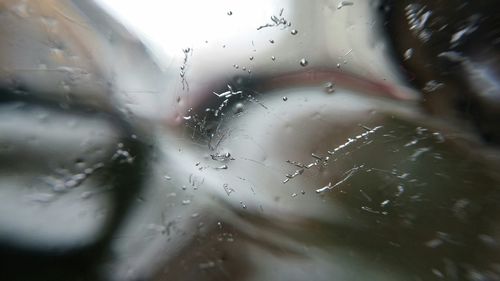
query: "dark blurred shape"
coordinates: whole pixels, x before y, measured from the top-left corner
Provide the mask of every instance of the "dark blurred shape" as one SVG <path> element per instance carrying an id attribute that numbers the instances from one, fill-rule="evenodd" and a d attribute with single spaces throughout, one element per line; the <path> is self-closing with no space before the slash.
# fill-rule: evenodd
<path id="1" fill-rule="evenodd" d="M 0 239 L 0 260 L 2 264 L 2 280 L 98 280 L 102 262 L 109 259 L 111 239 L 127 217 L 131 202 L 141 187 L 147 146 L 137 140 L 137 134 L 119 113 L 105 112 L 90 106 L 72 104 L 63 106 L 51 100 L 44 100 L 19 86 L 15 88 L 0 89 L 0 109 L 2 116 L 0 123 L 0 155 L 2 204 L 20 201 L 19 205 L 7 212 L 2 213 L 2 221 L 9 215 L 16 222 L 3 224 Z M 72 230 L 83 225 L 84 234 L 80 235 Z M 16 229 L 34 229 L 15 235 Z M 89 204 L 96 197 L 101 197 L 101 203 Z M 51 179 L 50 174 L 59 174 L 60 179 Z M 14 234 L 10 236 L 8 228 L 12 228 Z M 44 207 L 37 213 L 36 206 Z M 78 203 L 83 203 L 83 208 L 78 208 Z M 22 217 L 23 211 L 30 217 Z M 74 211 L 85 210 L 83 214 Z M 45 211 L 53 209 L 53 214 Z M 109 196 L 96 196 L 104 193 Z M 44 183 L 44 179 L 53 180 Z"/>
<path id="2" fill-rule="evenodd" d="M 387 15 L 386 26 L 397 54 L 410 82 L 423 90 L 425 107 L 435 115 L 457 122 L 464 119 L 470 121 L 471 125 L 475 126 L 486 142 L 500 144 L 500 83 L 500 5 L 496 0 L 480 1 L 448 0 L 431 1 L 419 0 L 415 1 L 406 0 L 402 1 L 386 1 Z"/>

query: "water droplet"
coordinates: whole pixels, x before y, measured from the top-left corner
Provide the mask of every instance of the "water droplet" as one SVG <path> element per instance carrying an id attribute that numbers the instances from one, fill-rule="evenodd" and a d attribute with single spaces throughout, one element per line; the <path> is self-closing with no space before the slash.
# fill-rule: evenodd
<path id="1" fill-rule="evenodd" d="M 246 67 L 242 67 L 242 70 L 245 71 L 246 71 Z"/>
<path id="2" fill-rule="evenodd" d="M 186 48 L 184 49 L 183 50 L 184 53 L 189 53 L 191 49 L 190 48 Z"/>
<path id="3" fill-rule="evenodd" d="M 444 137 L 441 133 L 437 132 L 435 132 L 432 134 L 436 139 L 437 143 L 441 143 L 445 142 L 445 138 Z"/>
<path id="4" fill-rule="evenodd" d="M 281 99 L 283 99 L 283 101 L 287 101 L 289 99 L 285 96 Z"/>
<path id="5" fill-rule="evenodd" d="M 254 58 L 255 57 L 251 56 L 250 55 L 249 60 L 253 60 Z"/>
<path id="6" fill-rule="evenodd" d="M 233 109 L 234 114 L 237 114 L 243 112 L 244 108 L 244 107 L 243 103 L 239 103 L 235 104 L 235 105 Z"/>
<path id="7" fill-rule="evenodd" d="M 228 11 L 227 14 L 228 15 L 230 16 L 234 14 L 233 13 L 232 11 Z"/>
<path id="8" fill-rule="evenodd" d="M 274 44 L 274 40 L 272 39 L 271 39 L 268 41 L 272 44 Z"/>
<path id="9" fill-rule="evenodd" d="M 297 193 L 293 193 L 291 196 L 292 198 L 297 196 Z"/>
<path id="10" fill-rule="evenodd" d="M 164 178 L 166 180 L 171 180 L 171 177 L 167 175 L 165 175 Z"/>
<path id="11" fill-rule="evenodd" d="M 182 205 L 189 205 L 191 202 L 191 200 L 187 199 L 182 201 Z"/>
<path id="12" fill-rule="evenodd" d="M 223 165 L 216 168 L 217 169 L 225 169 L 223 170 L 228 169 L 228 166 L 227 165 Z"/>
<path id="13" fill-rule="evenodd" d="M 433 239 L 431 240 L 426 242 L 425 245 L 430 248 L 436 248 L 442 245 L 443 243 L 443 241 L 439 239 Z"/>
<path id="14" fill-rule="evenodd" d="M 237 69 L 239 68 L 239 65 L 235 64 L 233 64 L 233 67 Z"/>
<path id="15" fill-rule="evenodd" d="M 183 116 L 183 119 L 185 120 L 189 120 L 193 117 L 189 116 Z"/>
<path id="16" fill-rule="evenodd" d="M 304 67 L 308 65 L 308 61 L 304 58 L 302 58 L 299 62 L 302 67 Z"/>
<path id="17" fill-rule="evenodd" d="M 433 92 L 445 86 L 444 85 L 444 84 L 435 80 L 431 80 L 427 82 L 426 83 L 422 90 L 427 93 Z"/>
<path id="18" fill-rule="evenodd" d="M 342 1 L 338 4 L 337 9 L 341 9 L 341 8 L 346 6 L 350 6 L 354 5 L 354 3 L 350 1 Z"/>
<path id="19" fill-rule="evenodd" d="M 324 86 L 326 92 L 329 93 L 333 93 L 335 90 L 335 84 L 331 82 L 327 82 Z"/>
<path id="20" fill-rule="evenodd" d="M 88 199 L 94 195 L 95 193 L 88 191 L 84 192 L 80 195 L 80 197 L 83 201 L 84 200 Z"/>
<path id="21" fill-rule="evenodd" d="M 406 50 L 404 54 L 404 60 L 409 60 L 413 55 L 413 50 L 414 49 L 410 48 Z"/>
<path id="22" fill-rule="evenodd" d="M 229 187 L 227 183 L 224 183 L 223 186 L 223 188 L 227 195 L 230 196 L 231 193 L 236 191 L 233 188 Z"/>
<path id="23" fill-rule="evenodd" d="M 77 186 L 78 185 L 78 181 L 74 180 L 75 179 L 71 179 L 67 181 L 64 184 L 66 188 L 72 188 Z"/>
<path id="24" fill-rule="evenodd" d="M 380 203 L 381 208 L 382 207 L 386 207 L 390 202 L 390 200 L 384 200 L 384 201 Z"/>
<path id="25" fill-rule="evenodd" d="M 444 278 L 444 274 L 440 271 L 437 269 L 434 268 L 431 270 L 433 274 L 440 278 Z M 478 280 L 480 280 L 479 278 Z"/>
<path id="26" fill-rule="evenodd" d="M 240 201 L 240 203 L 243 209 L 246 209 L 247 208 L 246 204 L 242 201 Z"/>
<path id="27" fill-rule="evenodd" d="M 291 32 L 292 35 L 294 35 L 298 34 L 298 31 L 295 29 L 294 28 Z"/>
<path id="28" fill-rule="evenodd" d="M 404 193 L 404 191 L 405 191 L 403 186 L 399 185 L 397 186 L 398 192 L 394 195 L 397 197 L 398 197 Z"/>
<path id="29" fill-rule="evenodd" d="M 341 66 L 340 62 L 339 64 L 338 62 L 336 65 L 337 68 L 340 68 Z"/>
<path id="30" fill-rule="evenodd" d="M 271 58 L 274 62 L 276 58 L 275 56 L 271 56 Z"/>

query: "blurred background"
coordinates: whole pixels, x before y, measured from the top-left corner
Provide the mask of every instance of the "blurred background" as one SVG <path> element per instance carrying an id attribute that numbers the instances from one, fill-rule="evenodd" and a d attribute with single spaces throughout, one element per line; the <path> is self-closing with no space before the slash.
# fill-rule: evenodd
<path id="1" fill-rule="evenodd" d="M 1 280 L 385 280 L 500 280 L 500 173 L 500 5 L 493 1 L 439 0 L 268 1 L 2 0 L 0 4 L 0 272 Z"/>

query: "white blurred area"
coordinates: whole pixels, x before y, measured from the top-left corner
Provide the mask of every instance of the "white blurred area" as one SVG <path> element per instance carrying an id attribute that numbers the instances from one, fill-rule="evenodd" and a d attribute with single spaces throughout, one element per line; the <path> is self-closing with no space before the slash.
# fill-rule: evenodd
<path id="1" fill-rule="evenodd" d="M 164 74 L 164 92 L 159 98 L 162 112 L 168 112 L 166 118 L 168 123 L 179 124 L 189 107 L 197 107 L 201 102 L 211 98 L 212 91 L 222 88 L 236 76 L 249 77 L 278 76 L 283 73 L 313 69 L 327 69 L 395 88 L 408 98 L 416 96 L 408 89 L 398 89 L 406 84 L 391 61 L 386 40 L 382 31 L 382 21 L 377 18 L 375 7 L 377 1 L 363 1 L 338 9 L 340 1 L 292 1 L 288 0 L 272 1 L 128 1 L 98 0 L 100 4 L 121 23 L 144 42 Z M 285 24 L 274 26 L 265 26 L 273 23 L 272 17 L 286 20 Z M 301 59 L 307 60 L 308 64 L 305 70 L 299 63 Z M 292 30 L 298 31 L 296 35 L 291 34 Z M 178 96 L 183 100 L 176 103 Z"/>
<path id="2" fill-rule="evenodd" d="M 391 83 L 399 75 L 388 62 L 387 47 L 381 32 L 382 20 L 376 17 L 376 1 L 362 1 L 339 9 L 340 1 L 315 1 L 311 2 L 288 0 L 258 1 L 175 1 L 95 0 L 107 11 L 147 43 L 165 67 L 175 66 L 171 61 L 184 58 L 181 49 L 192 48 L 199 53 L 198 58 L 203 59 L 205 54 L 210 54 L 214 63 L 211 67 L 219 67 L 230 66 L 234 63 L 243 66 L 247 64 L 258 64 L 247 60 L 252 51 L 258 50 L 257 61 L 265 64 L 265 68 L 278 69 L 291 68 L 300 69 L 297 63 L 304 56 L 314 66 L 328 66 L 336 67 L 336 63 L 325 61 L 325 57 L 342 65 L 343 71 L 352 72 L 370 79 L 388 79 Z M 271 16 L 287 19 L 291 26 L 282 26 L 258 28 L 272 22 Z M 280 63 L 273 64 L 269 59 L 273 53 Z M 298 30 L 297 36 L 290 36 L 290 30 Z M 275 43 L 269 44 L 272 39 Z"/>
<path id="3" fill-rule="evenodd" d="M 96 0 L 104 9 L 117 18 L 118 21 L 140 36 L 162 60 L 168 68 L 170 58 L 179 56 L 183 58 L 182 49 L 186 48 L 201 49 L 217 47 L 221 48 L 223 44 L 227 44 L 228 51 L 238 48 L 244 50 L 250 48 L 249 44 L 255 35 L 257 27 L 262 23 L 269 22 L 270 12 L 278 14 L 282 7 L 287 7 L 286 15 L 293 13 L 293 8 L 282 1 L 199 1 L 160 1 L 148 0 L 144 1 L 128 0 L 123 1 L 111 0 Z M 238 38 L 242 40 L 232 40 Z"/>

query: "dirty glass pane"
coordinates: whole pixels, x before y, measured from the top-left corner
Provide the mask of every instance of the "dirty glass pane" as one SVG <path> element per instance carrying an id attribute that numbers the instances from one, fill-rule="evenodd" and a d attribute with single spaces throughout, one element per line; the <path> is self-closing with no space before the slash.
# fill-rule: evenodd
<path id="1" fill-rule="evenodd" d="M 0 0 L 0 252 L 2 280 L 381 280 L 425 281 L 430 280 L 500 280 L 500 5 L 495 1 L 440 0 L 269 1 L 39 0 Z"/>

